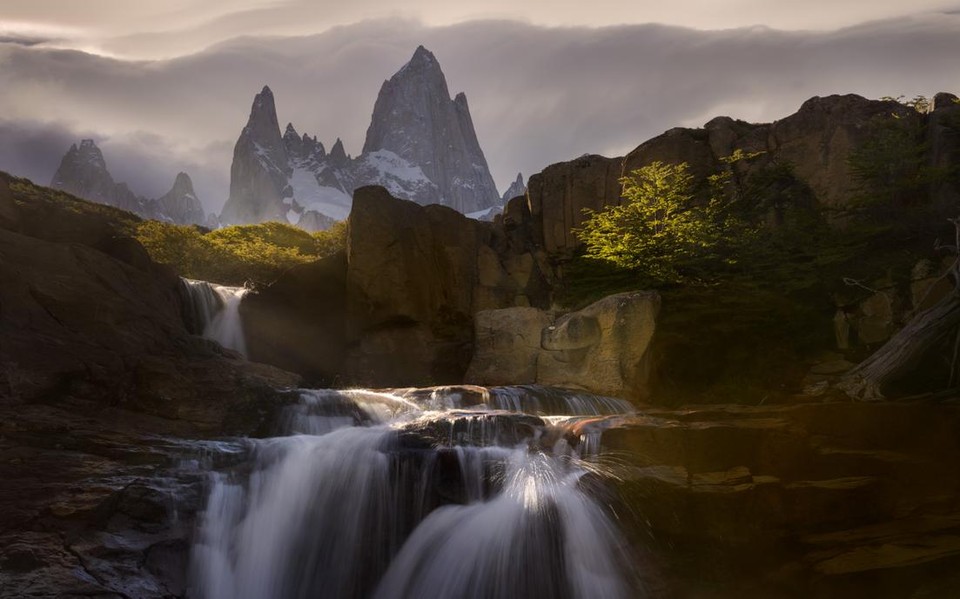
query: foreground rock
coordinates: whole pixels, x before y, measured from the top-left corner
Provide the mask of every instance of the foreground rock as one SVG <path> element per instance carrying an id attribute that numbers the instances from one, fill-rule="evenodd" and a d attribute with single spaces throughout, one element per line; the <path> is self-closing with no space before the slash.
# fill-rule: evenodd
<path id="1" fill-rule="evenodd" d="M 170 439 L 263 433 L 269 425 L 269 416 L 292 398 L 281 390 L 298 385 L 299 377 L 269 366 L 250 364 L 213 343 L 187 333 L 175 273 L 152 262 L 142 247 L 129 236 L 138 218 L 0 174 L 0 434 L 0 593 L 0 597 L 174 597 L 183 595 L 188 534 L 202 493 L 202 473 L 170 475 L 179 462 L 203 459 L 203 445 L 188 447 Z"/>
<path id="2" fill-rule="evenodd" d="M 579 311 L 557 316 L 535 308 L 511 308 L 478 312 L 475 317 L 475 351 L 465 378 L 467 383 L 482 385 L 537 384 L 586 390 L 596 394 L 640 400 L 647 396 L 651 361 L 649 349 L 656 326 L 656 319 L 660 306 L 660 297 L 654 292 L 629 292 L 607 297 Z"/>
<path id="3" fill-rule="evenodd" d="M 751 408 L 727 406 L 651 411 L 603 434 L 604 449 L 628 457 L 632 467 L 616 469 L 627 521 L 633 521 L 632 534 L 653 597 L 951 597 L 960 586 L 960 481 L 952 474 L 960 453 L 960 406 L 950 405 L 832 403 Z"/>

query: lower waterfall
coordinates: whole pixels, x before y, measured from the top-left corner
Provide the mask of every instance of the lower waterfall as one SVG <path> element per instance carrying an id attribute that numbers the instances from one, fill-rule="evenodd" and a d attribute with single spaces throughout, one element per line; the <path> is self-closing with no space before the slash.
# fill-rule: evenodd
<path id="1" fill-rule="evenodd" d="M 608 508 L 590 494 L 602 469 L 596 451 L 601 430 L 632 409 L 626 402 L 530 387 L 489 389 L 481 402 L 468 402 L 458 392 L 398 395 L 368 391 L 303 390 L 299 404 L 286 408 L 279 437 L 245 441 L 248 455 L 238 466 L 212 474 L 208 498 L 191 554 L 189 596 L 204 599 L 330 598 L 419 599 L 446 598 L 481 599 L 515 598 L 616 599 L 637 596 L 638 589 L 628 576 L 626 546 Z M 539 411 L 537 406 L 551 406 L 551 413 Z"/>
<path id="2" fill-rule="evenodd" d="M 187 310 L 187 320 L 198 333 L 219 343 L 224 347 L 231 349 L 247 357 L 246 343 L 239 310 L 241 302 L 248 289 L 241 287 L 222 286 L 204 281 L 182 278 L 182 288 Z"/>

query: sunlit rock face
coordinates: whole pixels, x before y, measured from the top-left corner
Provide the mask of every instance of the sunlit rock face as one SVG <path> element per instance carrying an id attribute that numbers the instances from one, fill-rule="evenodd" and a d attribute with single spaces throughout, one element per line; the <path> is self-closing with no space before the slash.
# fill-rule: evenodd
<path id="1" fill-rule="evenodd" d="M 655 331 L 660 305 L 659 295 L 654 292 L 631 292 L 609 296 L 581 310 L 558 316 L 535 308 L 519 307 L 482 311 L 475 315 L 475 352 L 465 379 L 470 384 L 534 383 L 584 389 L 596 393 L 641 400 L 649 396 L 648 381 L 651 369 L 650 345 Z"/>
<path id="2" fill-rule="evenodd" d="M 428 51 L 420 46 L 411 60 L 383 85 L 376 102 L 362 153 L 351 158 L 338 137 L 328 152 L 317 137 L 299 133 L 291 122 L 281 134 L 273 93 L 267 86 L 254 100 L 250 117 L 236 144 L 231 172 L 231 192 L 220 219 L 227 224 L 281 220 L 309 230 L 321 230 L 348 216 L 356 188 L 378 184 L 397 197 L 423 204 L 443 204 L 469 214 L 498 205 L 500 199 L 475 132 L 464 94 L 451 100 L 438 60 Z"/>

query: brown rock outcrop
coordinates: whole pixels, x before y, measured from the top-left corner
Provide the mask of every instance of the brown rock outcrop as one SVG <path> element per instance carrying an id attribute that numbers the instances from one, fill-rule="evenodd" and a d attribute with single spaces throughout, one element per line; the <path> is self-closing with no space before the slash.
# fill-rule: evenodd
<path id="1" fill-rule="evenodd" d="M 526 196 L 529 214 L 535 225 L 536 241 L 549 253 L 568 253 L 579 245 L 572 231 L 584 221 L 583 209 L 597 210 L 619 203 L 621 190 L 619 182 L 622 169 L 622 159 L 594 155 L 587 155 L 569 162 L 557 163 L 530 177 Z"/>
<path id="2" fill-rule="evenodd" d="M 484 385 L 537 384 L 586 390 L 596 394 L 638 400 L 646 398 L 650 366 L 648 351 L 655 329 L 661 298 L 654 292 L 629 292 L 609 296 L 579 311 L 557 316 L 532 308 L 510 308 L 477 312 L 475 319 L 475 352 L 465 379 L 467 383 Z"/>
<path id="3" fill-rule="evenodd" d="M 747 153 L 760 152 L 749 164 L 741 163 L 734 168 L 742 177 L 775 161 L 791 164 L 798 181 L 812 191 L 814 201 L 829 208 L 842 208 L 848 205 L 854 195 L 856 183 L 848 162 L 853 152 L 872 137 L 883 122 L 896 117 L 902 125 L 920 130 L 924 117 L 911 108 L 894 101 L 877 101 L 850 94 L 813 98 L 804 103 L 798 112 L 773 123 L 754 124 L 725 117 L 714 118 L 701 128 L 674 128 L 641 144 L 622 158 L 587 156 L 553 165 L 530 177 L 526 200 L 537 241 L 551 257 L 561 258 L 571 255 L 580 245 L 572 231 L 583 222 L 583 209 L 597 210 L 621 202 L 620 177 L 654 162 L 688 163 L 692 174 L 701 181 L 720 170 L 724 159 L 739 149 Z M 953 130 L 942 124 L 950 122 L 952 112 L 959 108 L 944 94 L 937 105 L 941 107 L 930 118 L 933 161 L 953 160 L 958 147 Z M 707 193 L 707 186 L 701 185 L 698 192 Z"/>

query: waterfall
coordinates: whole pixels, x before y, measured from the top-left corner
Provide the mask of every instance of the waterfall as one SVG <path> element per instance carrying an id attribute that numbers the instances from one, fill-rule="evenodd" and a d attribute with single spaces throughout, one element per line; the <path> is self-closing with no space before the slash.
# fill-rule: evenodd
<path id="1" fill-rule="evenodd" d="M 247 288 L 223 286 L 203 281 L 181 278 L 182 288 L 187 313 L 185 318 L 191 331 L 218 342 L 224 347 L 231 349 L 247 357 L 246 343 L 239 310 L 241 301 L 248 291 Z"/>
<path id="2" fill-rule="evenodd" d="M 483 402 L 466 407 L 453 393 L 416 397 L 370 391 L 303 390 L 300 403 L 286 408 L 278 437 L 246 440 L 247 455 L 238 466 L 211 474 L 209 494 L 190 557 L 190 596 L 202 599 L 303 599 L 320 596 L 333 599 L 425 599 L 437 597 L 484 599 L 535 597 L 546 599 L 617 599 L 637 596 L 638 588 L 628 579 L 626 545 L 607 508 L 593 498 L 583 476 L 602 471 L 598 455 L 601 430 L 632 410 L 625 402 L 533 387 L 492 389 Z M 522 408 L 549 405 L 565 407 L 559 415 L 525 413 Z"/>

